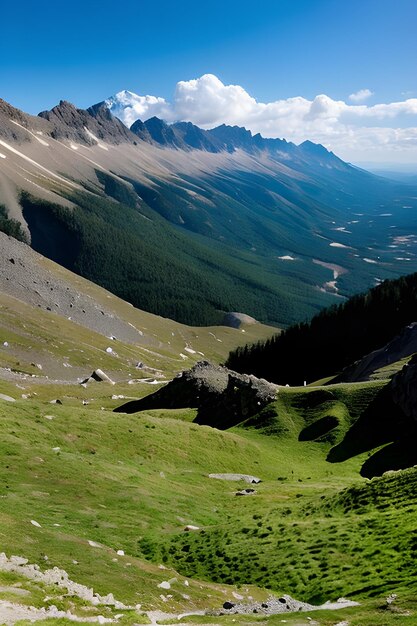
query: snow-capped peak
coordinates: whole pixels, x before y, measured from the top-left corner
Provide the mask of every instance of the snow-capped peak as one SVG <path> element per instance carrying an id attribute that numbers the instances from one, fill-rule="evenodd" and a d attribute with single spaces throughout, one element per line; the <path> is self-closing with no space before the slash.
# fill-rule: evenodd
<path id="1" fill-rule="evenodd" d="M 105 103 L 113 115 L 117 117 L 129 128 L 137 119 L 145 120 L 155 116 L 171 121 L 172 113 L 170 104 L 163 98 L 150 95 L 141 96 L 127 90 L 123 90 L 105 100 Z"/>

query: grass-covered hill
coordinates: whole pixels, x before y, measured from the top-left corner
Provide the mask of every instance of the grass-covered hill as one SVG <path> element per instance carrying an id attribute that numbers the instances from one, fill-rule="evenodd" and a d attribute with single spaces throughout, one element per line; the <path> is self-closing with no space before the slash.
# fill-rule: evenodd
<path id="1" fill-rule="evenodd" d="M 312 318 L 310 322 L 292 326 L 281 334 L 256 344 L 238 348 L 228 356 L 227 365 L 236 371 L 254 374 L 280 384 L 300 384 L 333 376 L 358 359 L 388 343 L 407 325 L 415 321 L 417 313 L 417 274 L 411 274 L 395 280 L 387 280 L 363 294 L 354 296 L 342 304 L 325 309 Z"/>
<path id="2" fill-rule="evenodd" d="M 126 624 L 147 622 L 146 611 L 158 610 L 173 614 L 202 609 L 220 609 L 225 601 L 252 603 L 258 600 L 267 604 L 270 593 L 287 594 L 317 604 L 343 596 L 361 602 L 357 608 L 285 616 L 287 622 L 305 626 L 314 618 L 321 625 L 333 626 L 344 619 L 354 626 L 408 624 L 406 615 L 416 616 L 414 569 L 416 509 L 412 489 L 416 479 L 414 469 L 365 482 L 357 473 L 365 454 L 340 464 L 330 464 L 324 459 L 332 444 L 328 438 L 299 442 L 299 433 L 318 418 L 323 407 L 307 397 L 320 391 L 311 389 L 283 390 L 277 403 L 257 419 L 225 432 L 192 423 L 194 411 L 154 411 L 128 416 L 109 412 L 106 397 L 121 390 L 117 385 L 106 391 L 89 388 L 89 405 L 80 404 L 84 390 L 72 391 L 72 400 L 62 396 L 63 405 L 50 405 L 47 399 L 57 390 L 37 386 L 37 397 L 12 403 L 0 402 L 1 457 L 0 482 L 0 530 L 6 555 L 19 554 L 45 571 L 55 566 L 64 569 L 72 580 L 92 588 L 102 596 L 111 593 L 126 606 L 141 605 L 139 611 L 100 605 L 96 608 L 40 581 L 31 582 L 18 572 L 13 575 L 0 572 L 0 600 L 16 600 L 13 594 L 17 584 L 29 593 L 18 601 L 40 607 L 52 604 L 81 616 L 100 614 Z M 368 384 L 339 386 L 333 410 L 346 416 L 336 437 L 341 437 L 360 408 L 366 407 L 384 383 L 379 383 L 372 391 Z M 246 473 L 262 478 L 252 495 L 237 497 L 236 492 L 249 485 L 210 478 L 211 473 Z M 186 622 L 229 624 L 229 618 L 191 617 Z M 392 592 L 399 596 L 392 608 L 385 600 Z M 258 616 L 262 622 L 280 623 L 278 617 Z M 253 623 L 249 617 L 239 616 L 239 623 Z M 1 390 L 11 392 L 11 386 L 3 383 Z M 196 529 L 184 531 L 188 524 Z"/>

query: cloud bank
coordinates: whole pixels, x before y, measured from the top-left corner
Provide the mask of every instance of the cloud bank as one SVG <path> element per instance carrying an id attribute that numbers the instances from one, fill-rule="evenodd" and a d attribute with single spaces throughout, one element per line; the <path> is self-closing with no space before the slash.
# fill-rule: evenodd
<path id="1" fill-rule="evenodd" d="M 325 94 L 317 95 L 312 101 L 299 96 L 266 103 L 258 101 L 239 85 L 226 85 L 214 74 L 205 74 L 199 78 L 177 83 L 172 102 L 153 96 L 139 96 L 130 92 L 121 92 L 107 101 L 112 112 L 129 126 L 137 119 L 145 120 L 153 116 L 161 117 L 168 122 L 181 121 L 190 121 L 205 129 L 224 124 L 244 126 L 255 134 L 259 132 L 266 137 L 280 137 L 298 143 L 308 139 L 322 144 L 347 160 L 403 161 L 410 162 L 417 159 L 417 97 L 391 103 L 368 105 L 362 103 L 373 94 L 369 89 L 361 89 L 348 97 L 353 104 L 340 100 L 334 100 Z"/>

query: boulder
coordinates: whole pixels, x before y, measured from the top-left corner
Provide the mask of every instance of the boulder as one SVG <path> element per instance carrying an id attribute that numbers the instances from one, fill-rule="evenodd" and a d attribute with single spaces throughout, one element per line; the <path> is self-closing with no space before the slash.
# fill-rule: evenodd
<path id="1" fill-rule="evenodd" d="M 100 369 L 95 369 L 89 377 L 85 379 L 79 384 L 84 385 L 85 385 L 90 382 L 96 381 L 97 382 L 106 382 L 114 386 L 115 382 L 111 380 L 109 376 Z"/>

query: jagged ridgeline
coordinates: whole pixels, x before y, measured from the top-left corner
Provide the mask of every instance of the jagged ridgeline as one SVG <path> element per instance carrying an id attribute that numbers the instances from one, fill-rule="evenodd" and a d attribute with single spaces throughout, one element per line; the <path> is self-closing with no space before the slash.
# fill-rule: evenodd
<path id="1" fill-rule="evenodd" d="M 82 110 L 63 100 L 51 110 L 32 117 L 0 100 L 1 185 L 0 202 L 7 208 L 7 229 L 13 228 L 12 219 L 19 219 L 32 247 L 40 253 L 108 289 L 138 307 L 190 325 L 220 324 L 225 312 L 239 311 L 278 328 L 309 319 L 324 307 L 369 287 L 375 280 L 392 279 L 417 269 L 417 188 L 377 177 L 346 163 L 324 147 L 307 141 L 297 146 L 282 139 L 263 138 L 243 128 L 224 126 L 205 131 L 190 123 L 167 124 L 158 118 L 135 122 L 130 129 L 110 113 L 107 102 Z"/>
<path id="2" fill-rule="evenodd" d="M 310 382 L 337 374 L 345 367 L 366 354 L 382 346 L 390 340 L 406 325 L 417 320 L 417 272 L 398 279 L 385 281 L 367 292 L 353 297 L 342 304 L 325 309 L 312 318 L 310 322 L 293 325 L 282 333 L 264 342 L 245 346 L 230 353 L 226 365 L 235 371 L 253 374 L 279 384 L 301 385 L 305 381 Z"/>

